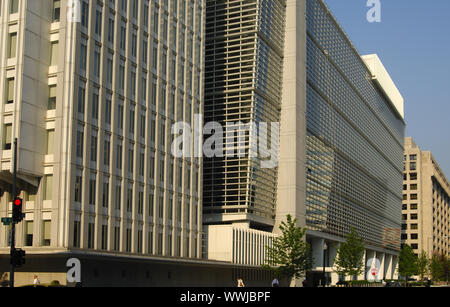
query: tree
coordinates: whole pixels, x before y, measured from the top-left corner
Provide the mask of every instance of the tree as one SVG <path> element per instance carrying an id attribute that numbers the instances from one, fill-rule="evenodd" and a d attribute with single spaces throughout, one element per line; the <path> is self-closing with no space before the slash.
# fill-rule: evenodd
<path id="1" fill-rule="evenodd" d="M 429 262 L 428 256 L 426 252 L 422 250 L 417 260 L 417 273 L 420 277 L 421 280 L 423 280 L 425 275 L 427 275 L 430 261 Z"/>
<path id="2" fill-rule="evenodd" d="M 365 249 L 364 242 L 362 238 L 356 231 L 353 227 L 346 237 L 346 242 L 340 244 L 339 249 L 338 247 L 335 263 L 334 271 L 340 275 L 345 276 L 343 277 L 350 276 L 355 277 L 363 273 L 365 268 L 363 260 L 363 257 Z"/>
<path id="3" fill-rule="evenodd" d="M 289 283 L 305 274 L 307 270 L 311 268 L 312 264 L 311 250 L 309 245 L 305 240 L 306 229 L 301 227 L 296 227 L 297 219 L 293 219 L 291 215 L 287 215 L 287 222 L 282 222 L 279 227 L 281 231 L 281 236 L 274 238 L 271 246 L 267 246 L 267 264 L 263 265 L 264 268 L 272 270 L 277 277 L 282 278 L 287 278 Z"/>
<path id="4" fill-rule="evenodd" d="M 431 259 L 430 266 L 430 270 L 432 277 L 433 280 L 439 281 L 445 278 L 445 269 L 444 265 L 445 265 L 444 261 L 446 257 L 441 255 L 437 253 L 434 253 Z"/>
<path id="5" fill-rule="evenodd" d="M 412 249 L 410 245 L 404 244 L 400 252 L 399 257 L 399 266 L 398 270 L 400 275 L 404 277 L 405 277 L 405 285 L 407 285 L 408 280 L 410 276 L 417 275 L 418 273 L 417 258 Z"/>

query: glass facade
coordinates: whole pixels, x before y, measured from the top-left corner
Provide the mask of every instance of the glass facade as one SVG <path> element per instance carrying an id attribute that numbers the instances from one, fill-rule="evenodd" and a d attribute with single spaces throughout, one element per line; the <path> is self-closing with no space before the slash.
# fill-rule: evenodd
<path id="1" fill-rule="evenodd" d="M 320 0 L 307 0 L 307 110 L 306 114 L 307 128 L 306 145 L 307 164 L 306 225 L 310 229 L 343 237 L 353 226 L 369 244 L 396 250 L 400 248 L 400 236 L 396 237 L 395 233 L 401 229 L 401 191 L 402 183 L 404 120 L 397 116 L 390 103 L 373 82 L 371 73 L 345 34 Z"/>
<path id="2" fill-rule="evenodd" d="M 279 122 L 281 102 L 285 10 L 285 0 L 252 0 L 250 1 L 206 1 L 206 11 L 205 102 L 205 122 L 218 122 L 224 127 L 228 124 L 240 122 L 244 124 L 266 122 Z M 245 130 L 244 155 L 232 157 L 228 156 L 208 158 L 204 158 L 204 210 L 206 223 L 220 221 L 224 213 L 231 220 L 248 219 L 261 227 L 272 226 L 275 216 L 277 168 L 260 168 L 260 160 L 249 158 L 249 146 L 257 141 Z M 224 145 L 237 147 L 237 136 L 225 135 Z"/>

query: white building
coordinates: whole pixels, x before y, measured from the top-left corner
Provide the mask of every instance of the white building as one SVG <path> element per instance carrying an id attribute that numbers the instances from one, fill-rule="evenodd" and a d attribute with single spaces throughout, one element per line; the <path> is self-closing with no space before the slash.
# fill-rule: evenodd
<path id="1" fill-rule="evenodd" d="M 201 198 L 202 159 L 175 159 L 171 154 L 171 125 L 177 121 L 191 122 L 193 115 L 203 110 L 203 94 L 204 4 L 202 0 L 152 0 L 64 1 L 9 0 L 0 2 L 0 91 L 1 175 L 1 200 L 0 215 L 5 218 L 11 212 L 10 195 L 12 176 L 12 141 L 18 138 L 18 177 L 26 215 L 25 220 L 16 226 L 16 246 L 25 248 L 27 255 L 56 253 L 77 250 L 88 253 L 98 251 L 124 254 L 193 258 L 201 258 L 202 205 Z M 9 236 L 7 227 L 0 227 L 0 252 L 7 255 Z"/>

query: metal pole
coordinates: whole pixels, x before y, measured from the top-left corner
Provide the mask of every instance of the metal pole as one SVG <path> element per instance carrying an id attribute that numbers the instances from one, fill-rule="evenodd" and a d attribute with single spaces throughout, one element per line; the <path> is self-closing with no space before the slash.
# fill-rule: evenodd
<path id="1" fill-rule="evenodd" d="M 12 223 L 11 235 L 11 239 L 10 266 L 10 287 L 13 288 L 14 286 L 14 266 L 12 257 L 15 251 L 15 222 L 13 218 Z M 16 176 L 17 168 L 16 170 L 17 154 L 17 138 L 14 139 L 14 143 L 13 166 L 13 181 L 11 197 L 13 201 L 16 196 Z M 13 202 L 12 203 L 12 207 L 13 205 L 14 206 Z M 12 208 L 14 211 L 13 206 Z"/>

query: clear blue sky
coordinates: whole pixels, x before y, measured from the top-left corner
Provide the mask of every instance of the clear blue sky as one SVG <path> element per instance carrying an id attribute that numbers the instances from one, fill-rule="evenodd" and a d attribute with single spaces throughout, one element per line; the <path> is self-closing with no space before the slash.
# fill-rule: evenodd
<path id="1" fill-rule="evenodd" d="M 324 0 L 355 46 L 362 55 L 366 54 L 377 53 L 405 99 L 405 109 L 407 126 L 406 135 L 413 137 L 422 150 L 430 150 L 450 181 L 450 0 L 380 0 L 381 6 L 381 23 L 369 23 L 366 18 L 367 13 L 370 8 L 366 6 L 368 0 Z"/>

